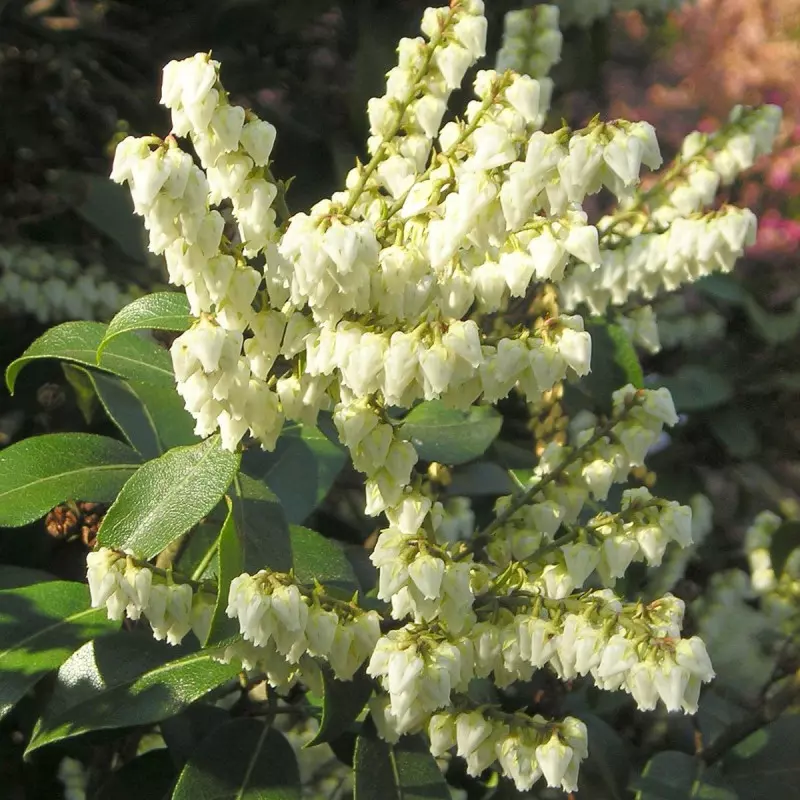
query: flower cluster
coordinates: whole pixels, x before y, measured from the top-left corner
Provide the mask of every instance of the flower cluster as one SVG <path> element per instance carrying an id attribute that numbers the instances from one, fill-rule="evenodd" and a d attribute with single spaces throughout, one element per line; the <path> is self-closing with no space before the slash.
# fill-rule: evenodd
<path id="1" fill-rule="evenodd" d="M 119 620 L 126 616 L 135 621 L 145 614 L 156 640 L 164 640 L 173 645 L 179 644 L 190 631 L 194 631 L 200 641 L 205 641 L 209 626 L 212 607 L 207 596 L 194 592 L 189 584 L 154 580 L 154 574 L 148 565 L 141 566 L 131 557 L 106 548 L 100 548 L 87 555 L 87 572 L 92 608 L 106 607 L 110 619 Z"/>
<path id="2" fill-rule="evenodd" d="M 170 349 L 178 388 L 201 436 L 220 430 L 223 446 L 234 451 L 246 435 L 271 450 L 286 419 L 310 425 L 325 409 L 366 485 L 365 513 L 387 517 L 370 558 L 378 571 L 377 612 L 267 569 L 231 582 L 226 613 L 237 621 L 242 638 L 226 647 L 220 657 L 260 671 L 279 689 L 312 677 L 314 660 L 325 662 L 340 680 L 350 680 L 363 665 L 380 688 L 371 703 L 372 716 L 385 739 L 427 730 L 434 753 L 456 748 L 474 774 L 495 763 L 524 790 L 541 777 L 551 786 L 575 790 L 579 763 L 586 755 L 586 731 L 575 719 L 558 722 L 470 707 L 465 693 L 472 678 L 491 678 L 501 689 L 547 668 L 563 680 L 590 675 L 600 689 L 627 691 L 640 708 L 695 712 L 701 684 L 714 676 L 702 640 L 679 638 L 684 605 L 669 595 L 648 604 L 625 604 L 610 589 L 636 559 L 658 567 L 670 545 L 691 544 L 691 510 L 638 489 L 624 491 L 617 511 L 587 514 L 584 509 L 607 501 L 612 485 L 625 482 L 677 415 L 668 392 L 625 387 L 614 394 L 607 419 L 586 412 L 573 418 L 569 436 L 543 446 L 537 467 L 517 480 L 518 492 L 500 499 L 482 530 L 463 497 L 440 502 L 418 466 L 419 457 L 401 414 L 423 400 L 458 409 L 497 403 L 514 393 L 534 405 L 547 393 L 590 372 L 592 339 L 577 308 L 597 313 L 731 266 L 754 236 L 754 215 L 730 205 L 703 215 L 711 185 L 704 169 L 725 180 L 770 146 L 774 112 L 740 111 L 727 134 L 691 143 L 653 192 L 638 190 L 641 167 L 660 168 L 661 158 L 652 125 L 594 119 L 582 130 L 542 131 L 553 84 L 506 68 L 521 54 L 512 43 L 532 18 L 542 55 L 524 67 L 539 74 L 556 58 L 555 10 L 546 7 L 507 19 L 507 45 L 496 70 L 478 70 L 464 115 L 442 125 L 449 97 L 485 51 L 486 21 L 481 0 L 457 0 L 424 13 L 419 37 L 400 40 L 398 65 L 388 73 L 385 94 L 369 102 L 369 159 L 349 172 L 343 189 L 303 213 L 289 215 L 269 161 L 276 131 L 227 99 L 216 62 L 203 53 L 165 67 L 162 102 L 172 111 L 173 136 L 125 140 L 118 148 L 112 178 L 128 184 L 155 253 L 164 254 L 172 283 L 185 288 L 196 322 Z M 204 592 L 142 576 L 139 561 L 100 550 L 89 565 L 93 600 L 115 617 L 147 615 L 156 632 L 173 642 L 211 618 Z M 554 300 L 535 322 L 493 326 L 492 316 L 548 291 Z M 634 341 L 654 351 L 659 337 L 651 308 L 630 311 L 626 324 Z M 622 203 L 619 211 L 593 224 L 582 203 L 605 188 Z M 181 149 L 176 137 L 189 137 L 201 165 Z M 690 184 L 699 201 L 675 193 Z M 155 595 L 170 599 L 151 611 Z"/>
<path id="3" fill-rule="evenodd" d="M 306 654 L 327 661 L 337 678 L 349 681 L 374 650 L 380 635 L 380 618 L 376 611 L 364 611 L 354 606 L 329 599 L 321 601 L 303 590 L 287 575 L 264 570 L 253 576 L 244 574 L 231 581 L 226 612 L 229 617 L 237 619 L 243 638 L 251 647 L 246 649 L 248 659 L 266 663 L 273 667 L 282 659 L 290 667 L 297 665 Z"/>
<path id="4" fill-rule="evenodd" d="M 537 78 L 541 78 L 548 75 L 552 66 L 560 61 L 563 36 L 559 28 L 559 7 L 552 5 L 539 5 L 532 8 L 527 8 L 511 11 L 505 15 L 502 45 L 497 55 L 496 68 L 500 72 L 509 69 Z"/>
<path id="5" fill-rule="evenodd" d="M 513 780 L 517 789 L 524 792 L 530 790 L 534 783 L 543 776 L 548 786 L 571 792 L 576 790 L 580 762 L 588 755 L 587 732 L 584 723 L 570 716 L 557 723 L 549 722 L 539 715 L 529 717 L 518 714 L 487 713 L 477 709 L 471 711 L 439 713 L 432 717 L 429 726 L 429 733 L 433 755 L 441 755 L 453 748 L 466 760 L 468 774 L 478 776 L 497 760 L 504 773 Z"/>
<path id="6" fill-rule="evenodd" d="M 0 248 L 0 306 L 13 313 L 28 313 L 42 323 L 73 319 L 98 320 L 108 319 L 137 296 L 139 287 L 125 286 L 112 279 L 104 266 L 98 263 L 83 266 L 69 255 L 51 251 L 39 246 L 13 245 Z"/>

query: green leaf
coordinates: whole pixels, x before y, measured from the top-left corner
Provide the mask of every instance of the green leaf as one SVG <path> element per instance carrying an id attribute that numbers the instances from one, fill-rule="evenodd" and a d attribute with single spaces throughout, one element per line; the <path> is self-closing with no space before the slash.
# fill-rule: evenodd
<path id="1" fill-rule="evenodd" d="M 575 388 L 588 397 L 596 406 L 605 410 L 610 410 L 612 393 L 629 383 L 641 389 L 644 384 L 643 372 L 635 349 L 628 335 L 621 326 L 598 319 L 591 319 L 585 326 L 592 339 L 591 372 L 582 378 Z"/>
<path id="2" fill-rule="evenodd" d="M 322 716 L 317 734 L 306 746 L 307 747 L 334 740 L 347 730 L 360 714 L 373 692 L 373 684 L 363 668 L 349 681 L 342 681 L 335 678 L 330 668 L 326 665 L 320 665 L 322 680 Z"/>
<path id="3" fill-rule="evenodd" d="M 108 620 L 105 609 L 91 609 L 88 588 L 82 584 L 60 581 L 49 581 L 19 588 L 0 591 L 0 717 L 4 716 L 38 680 L 52 670 L 58 668 L 67 657 L 86 641 L 117 629 L 119 624 Z"/>
<path id="4" fill-rule="evenodd" d="M 451 794 L 435 760 L 421 736 L 405 736 L 394 746 L 383 741 L 377 734 L 371 720 L 365 723 L 356 742 L 354 760 L 355 800 L 450 800 Z"/>
<path id="5" fill-rule="evenodd" d="M 726 757 L 723 763 L 723 772 L 727 780 L 743 800 L 753 798 L 796 800 L 800 795 L 800 718 L 797 713 L 787 713 L 747 738 L 734 748 Z"/>
<path id="6" fill-rule="evenodd" d="M 9 391 L 13 393 L 17 376 L 24 366 L 35 360 L 53 358 L 103 370 L 127 379 L 163 386 L 174 386 L 174 377 L 169 353 L 151 341 L 134 333 L 118 336 L 105 350 L 99 363 L 97 357 L 97 350 L 104 337 L 107 326 L 103 323 L 83 321 L 67 322 L 50 329 L 30 345 L 23 354 L 9 365 L 6 371 L 6 381 Z"/>
<path id="7" fill-rule="evenodd" d="M 611 726 L 598 716 L 582 710 L 578 715 L 587 726 L 588 737 L 591 742 L 591 748 L 588 756 L 581 768 L 581 776 L 591 778 L 598 787 L 602 787 L 602 795 L 610 800 L 623 800 L 628 796 L 627 791 L 630 769 L 630 758 L 622 738 Z"/>
<path id="8" fill-rule="evenodd" d="M 282 572 L 289 572 L 293 563 L 292 546 L 289 529 L 283 509 L 276 496 L 265 484 L 240 472 L 234 483 L 234 490 L 231 495 L 236 532 L 243 554 L 242 559 L 244 571 L 253 572 L 266 567 Z"/>
<path id="9" fill-rule="evenodd" d="M 254 449 L 249 450 L 243 455 L 242 471 L 266 484 L 278 497 L 290 523 L 302 523 L 326 496 L 347 460 L 346 451 L 315 427 L 295 425 L 285 427 L 274 451 L 270 453 Z"/>
<path id="10" fill-rule="evenodd" d="M 13 589 L 30 586 L 34 584 L 57 580 L 55 576 L 47 572 L 31 568 L 7 565 L 0 566 L 0 590 Z"/>
<path id="11" fill-rule="evenodd" d="M 692 412 L 701 411 L 717 407 L 727 402 L 733 397 L 734 389 L 730 381 L 721 374 L 697 365 L 687 365 L 680 368 L 674 375 L 662 377 L 658 385 L 667 387 L 671 392 L 677 411 L 682 412 Z"/>
<path id="12" fill-rule="evenodd" d="M 635 782 L 636 800 L 734 800 L 738 800 L 737 794 L 719 778 L 715 770 L 708 770 L 700 760 L 679 751 L 663 751 L 656 754 L 645 767 L 641 776 Z"/>
<path id="13" fill-rule="evenodd" d="M 756 455 L 759 451 L 761 445 L 759 435 L 748 414 L 736 408 L 727 407 L 718 410 L 709 416 L 707 421 L 711 431 L 714 436 L 734 458 L 747 459 Z"/>
<path id="14" fill-rule="evenodd" d="M 183 292 L 160 292 L 137 298 L 119 311 L 108 325 L 105 336 L 98 349 L 98 354 L 117 336 L 123 333 L 138 330 L 162 330 L 180 332 L 188 330 L 195 321 L 191 314 L 187 297 Z"/>
<path id="15" fill-rule="evenodd" d="M 217 596 L 208 637 L 204 645 L 207 646 L 219 643 L 238 633 L 238 625 L 225 614 L 230 584 L 233 579 L 244 572 L 243 557 L 243 550 L 237 533 L 232 501 L 227 497 L 228 513 L 220 531 L 217 543 Z"/>
<path id="16" fill-rule="evenodd" d="M 211 651 L 195 652 L 185 644 L 174 647 L 155 640 L 149 632 L 141 631 L 134 632 L 120 631 L 84 645 L 61 665 L 53 693 L 37 724 L 28 748 L 28 753 L 48 744 L 90 731 L 151 724 L 172 716 L 238 674 L 237 667 L 216 662 Z"/>
<path id="17" fill-rule="evenodd" d="M 91 370 L 86 370 L 96 394 L 109 417 L 117 426 L 128 441 L 147 459 L 152 459 L 172 448 L 196 443 L 201 440 L 193 432 L 194 420 L 184 407 L 183 401 L 173 386 L 156 386 L 139 382 L 126 382 L 112 375 Z"/>
<path id="18" fill-rule="evenodd" d="M 114 183 L 106 177 L 90 173 L 67 172 L 59 176 L 62 183 L 79 181 L 82 189 L 82 200 L 73 208 L 84 220 L 109 237 L 117 244 L 125 255 L 138 262 L 144 262 L 147 257 L 144 234 L 140 220 L 133 214 L 133 205 L 127 188 Z"/>
<path id="19" fill-rule="evenodd" d="M 174 540 L 188 531 L 217 505 L 233 479 L 239 464 L 239 454 L 230 452 L 221 448 L 219 435 L 215 435 L 197 445 L 173 449 L 162 456 L 146 463 L 125 485 L 104 518 L 98 533 L 98 541 L 102 545 L 119 549 L 128 549 L 146 559 L 152 558 Z"/>
<path id="20" fill-rule="evenodd" d="M 448 408 L 440 400 L 420 403 L 404 419 L 401 431 L 413 444 L 421 459 L 455 465 L 474 460 L 483 454 L 499 434 L 502 424 L 502 416 L 491 406 L 474 406 L 466 411 Z"/>
<path id="21" fill-rule="evenodd" d="M 0 526 L 18 527 L 38 519 L 58 504 L 70 499 L 100 502 L 112 501 L 123 485 L 140 466 L 141 457 L 125 445 L 113 439 L 92 434 L 65 433 L 44 435 L 28 438 L 0 451 Z"/>
<path id="22" fill-rule="evenodd" d="M 254 718 L 242 718 L 234 720 L 212 732 L 192 755 L 181 773 L 171 800 L 300 800 L 301 790 L 299 767 L 292 747 L 280 732 Z"/>
<path id="23" fill-rule="evenodd" d="M 708 747 L 714 744 L 715 740 L 732 726 L 740 724 L 746 716 L 746 712 L 743 707 L 735 703 L 722 692 L 712 686 L 704 690 L 703 695 L 696 718 L 703 740 L 704 747 Z"/>
<path id="24" fill-rule="evenodd" d="M 693 288 L 710 298 L 723 301 L 738 306 L 745 304 L 750 296 L 749 294 L 733 275 L 715 273 L 704 277 L 693 284 Z"/>
<path id="25" fill-rule="evenodd" d="M 92 425 L 97 404 L 97 398 L 88 371 L 78 366 L 64 362 L 61 367 L 65 377 L 73 391 L 77 407 L 87 425 Z"/>
<path id="26" fill-rule="evenodd" d="M 315 579 L 327 588 L 337 588 L 347 593 L 351 594 L 360 588 L 351 564 L 339 542 L 329 539 L 314 531 L 298 525 L 290 525 L 295 576 L 301 583 L 312 583 Z"/>
<path id="27" fill-rule="evenodd" d="M 131 760 L 115 771 L 93 796 L 91 800 L 164 800 L 169 797 L 175 780 L 175 767 L 170 752 L 165 749 L 158 749 L 144 754 Z"/>
<path id="28" fill-rule="evenodd" d="M 494 462 L 482 461 L 468 464 L 453 471 L 451 483 L 447 486 L 447 493 L 456 496 L 478 497 L 487 495 L 492 496 L 497 496 L 514 493 L 515 485 L 507 471 Z"/>
<path id="29" fill-rule="evenodd" d="M 781 575 L 791 554 L 800 546 L 800 521 L 784 521 L 772 536 L 770 544 L 770 553 L 773 569 L 776 575 Z"/>
<path id="30" fill-rule="evenodd" d="M 800 334 L 800 303 L 795 303 L 795 308 L 791 311 L 780 313 L 769 312 L 762 308 L 756 300 L 751 297 L 745 302 L 745 309 L 756 333 L 767 343 L 773 345 L 783 344 L 792 340 Z"/>

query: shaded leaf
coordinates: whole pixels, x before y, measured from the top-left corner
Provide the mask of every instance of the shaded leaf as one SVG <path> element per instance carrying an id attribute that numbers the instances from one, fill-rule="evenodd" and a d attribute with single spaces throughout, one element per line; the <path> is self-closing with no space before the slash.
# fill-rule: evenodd
<path id="1" fill-rule="evenodd" d="M 128 762 L 114 772 L 92 797 L 92 800 L 165 800 L 170 797 L 172 788 L 176 777 L 176 770 L 170 752 L 164 748 L 148 752 Z"/>
<path id="2" fill-rule="evenodd" d="M 117 336 L 126 332 L 138 330 L 157 330 L 179 332 L 187 331 L 195 321 L 191 314 L 187 297 L 183 292 L 159 292 L 137 298 L 119 311 L 108 325 L 103 341 L 98 349 L 99 354 Z"/>
<path id="3" fill-rule="evenodd" d="M 103 520 L 98 533 L 98 540 L 102 545 L 119 549 L 128 549 L 146 559 L 152 558 L 174 540 L 189 530 L 215 507 L 226 491 L 238 469 L 239 455 L 222 449 L 219 436 L 215 435 L 197 445 L 172 449 L 162 456 L 145 464 L 124 486 Z"/>
<path id="4" fill-rule="evenodd" d="M 602 788 L 603 796 L 611 800 L 624 800 L 627 796 L 630 768 L 630 758 L 622 738 L 611 726 L 598 716 L 585 711 L 576 714 L 587 726 L 588 739 L 591 743 L 589 755 L 581 767 L 581 777 L 594 778 L 595 784 Z"/>
<path id="5" fill-rule="evenodd" d="M 88 372 L 81 367 L 68 363 L 62 363 L 61 367 L 65 377 L 73 391 L 77 407 L 87 425 L 91 425 L 97 404 L 97 397 Z"/>
<path id="6" fill-rule="evenodd" d="M 302 523 L 324 499 L 347 460 L 347 451 L 316 428 L 309 426 L 287 425 L 277 443 L 275 450 L 271 453 L 253 449 L 247 451 L 243 456 L 242 471 L 253 478 L 260 480 L 276 494 L 290 523 Z"/>
<path id="7" fill-rule="evenodd" d="M 515 489 L 515 484 L 504 469 L 493 462 L 482 461 L 465 465 L 453 471 L 451 483 L 447 487 L 448 494 L 459 496 L 499 496 L 512 493 Z"/>
<path id="8" fill-rule="evenodd" d="M 105 350 L 98 363 L 97 350 L 105 334 L 107 326 L 103 323 L 83 321 L 67 322 L 50 329 L 32 343 L 23 354 L 9 365 L 6 371 L 6 381 L 9 391 L 13 393 L 17 376 L 24 366 L 34 360 L 53 358 L 107 371 L 126 379 L 165 386 L 173 386 L 174 378 L 169 353 L 152 341 L 132 333 L 118 336 Z"/>
<path id="9" fill-rule="evenodd" d="M 592 319 L 586 323 L 586 330 L 590 333 L 592 340 L 591 372 L 585 376 L 573 388 L 590 398 L 595 407 L 610 411 L 613 392 L 625 385 L 631 384 L 638 388 L 643 387 L 644 379 L 638 356 L 629 336 L 620 325 L 612 324 L 600 319 Z"/>
<path id="10" fill-rule="evenodd" d="M 172 646 L 155 640 L 149 631 L 134 632 L 120 631 L 84 645 L 61 665 L 53 693 L 37 724 L 27 751 L 89 731 L 150 724 L 174 715 L 221 684 L 235 677 L 238 673 L 236 666 L 221 664 L 213 659 L 213 652 L 195 652 L 187 645 Z"/>
<path id="11" fill-rule="evenodd" d="M 440 400 L 420 403 L 405 418 L 401 428 L 402 434 L 411 441 L 421 459 L 455 465 L 474 460 L 483 454 L 499 434 L 502 424 L 502 416 L 491 406 L 474 406 L 465 411 L 446 407 Z"/>
<path id="12" fill-rule="evenodd" d="M 50 671 L 59 667 L 76 649 L 89 640 L 117 629 L 120 624 L 107 619 L 106 609 L 91 609 L 88 587 L 83 584 L 53 580 L 0 591 L 0 717 L 6 714 L 34 684 Z"/>
<path id="13" fill-rule="evenodd" d="M 227 710 L 207 702 L 200 701 L 190 706 L 182 712 L 159 723 L 159 728 L 172 758 L 182 767 L 203 739 L 230 720 L 230 715 Z"/>
<path id="14" fill-rule="evenodd" d="M 25 587 L 44 582 L 57 580 L 56 576 L 44 571 L 24 567 L 4 565 L 0 567 L 0 590 L 13 589 L 21 587 Z"/>
<path id="15" fill-rule="evenodd" d="M 747 738 L 734 748 L 724 759 L 723 768 L 726 779 L 738 793 L 741 798 L 780 798 L 784 800 L 796 800 L 800 794 L 800 714 L 787 713 Z"/>
<path id="16" fill-rule="evenodd" d="M 745 302 L 745 310 L 756 333 L 768 344 L 777 345 L 791 341 L 800 334 L 800 303 L 796 303 L 793 310 L 781 313 L 770 312 L 763 309 L 755 299 L 751 297 Z"/>
<path id="17" fill-rule="evenodd" d="M 674 375 L 661 377 L 658 386 L 666 386 L 671 392 L 677 411 L 682 412 L 702 411 L 722 405 L 733 397 L 734 391 L 733 386 L 729 380 L 721 374 L 697 365 L 687 365 L 680 368 Z"/>
<path id="18" fill-rule="evenodd" d="M 210 734 L 192 755 L 181 773 L 171 800 L 299 800 L 301 793 L 299 767 L 292 747 L 282 734 L 255 718 L 234 719 Z"/>
<path id="19" fill-rule="evenodd" d="M 378 736 L 370 719 L 364 726 L 356 741 L 354 761 L 355 800 L 449 800 L 451 796 L 449 789 L 429 748 L 421 736 L 405 736 L 395 745 L 388 744 Z"/>
<path id="20" fill-rule="evenodd" d="M 298 525 L 290 526 L 295 575 L 301 583 L 313 583 L 316 579 L 327 588 L 338 588 L 350 594 L 360 588 L 351 564 L 341 544 L 335 540 L 329 539 L 314 531 Z"/>
<path id="21" fill-rule="evenodd" d="M 322 715 L 319 729 L 316 735 L 306 746 L 311 746 L 336 739 L 350 727 L 362 711 L 373 691 L 373 684 L 363 668 L 349 681 L 342 681 L 335 678 L 332 671 L 327 665 L 321 664 L 320 669 L 322 680 Z"/>
<path id="22" fill-rule="evenodd" d="M 241 473 L 236 477 L 231 495 L 236 533 L 242 553 L 242 565 L 244 571 L 253 572 L 268 566 L 275 571 L 288 572 L 293 565 L 292 546 L 288 525 L 282 507 L 274 493 L 262 482 Z"/>
<path id="23" fill-rule="evenodd" d="M 112 375 L 92 370 L 87 372 L 92 382 L 92 386 L 110 419 L 114 422 L 129 442 L 147 459 L 154 458 L 172 448 L 189 445 L 201 441 L 193 432 L 194 420 L 184 407 L 183 401 L 173 386 L 156 386 L 139 382 L 124 381 Z"/>
<path id="24" fill-rule="evenodd" d="M 725 407 L 708 416 L 708 424 L 712 433 L 731 455 L 736 458 L 743 459 L 751 458 L 760 451 L 760 439 L 758 433 L 749 416 L 741 410 L 730 407 Z"/>
<path id="25" fill-rule="evenodd" d="M 663 751 L 655 755 L 646 765 L 641 775 L 635 782 L 636 800 L 691 800 L 695 798 L 699 800 L 738 800 L 738 795 L 722 781 L 715 770 L 710 770 L 698 759 L 679 751 Z"/>
<path id="26" fill-rule="evenodd" d="M 60 176 L 62 181 L 80 181 L 82 192 L 82 200 L 73 208 L 81 217 L 115 242 L 124 254 L 136 261 L 143 262 L 147 259 L 144 234 L 140 220 L 133 214 L 133 204 L 128 191 L 125 187 L 114 183 L 106 177 L 89 173 L 67 172 Z"/>
<path id="27" fill-rule="evenodd" d="M 733 275 L 721 273 L 713 273 L 702 278 L 693 284 L 694 289 L 711 298 L 723 301 L 737 306 L 746 303 L 750 295 Z"/>
<path id="28" fill-rule="evenodd" d="M 69 499 L 99 502 L 107 502 L 114 499 L 123 485 L 139 468 L 141 461 L 139 454 L 117 440 L 92 434 L 64 433 L 30 437 L 0 451 L 0 526 L 18 527 L 27 524 L 39 518 L 57 505 Z"/>
<path id="29" fill-rule="evenodd" d="M 217 595 L 208 637 L 205 643 L 206 646 L 219 643 L 238 633 L 238 626 L 235 620 L 228 617 L 225 612 L 227 605 L 230 584 L 233 579 L 244 572 L 242 546 L 237 533 L 232 501 L 227 498 L 228 512 L 218 536 L 216 557 L 217 561 Z"/>
<path id="30" fill-rule="evenodd" d="M 800 546 L 800 521 L 784 521 L 772 536 L 770 544 L 770 553 L 773 570 L 778 577 L 782 574 L 789 556 Z"/>

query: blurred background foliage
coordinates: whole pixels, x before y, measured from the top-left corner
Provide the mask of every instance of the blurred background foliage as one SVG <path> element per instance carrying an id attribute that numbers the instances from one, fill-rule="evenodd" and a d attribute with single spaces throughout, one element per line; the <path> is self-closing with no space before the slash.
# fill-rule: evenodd
<path id="1" fill-rule="evenodd" d="M 287 199 L 295 211 L 336 190 L 355 157 L 363 155 L 367 99 L 380 93 L 399 35 L 414 35 L 425 0 L 126 0 L 0 0 L 0 364 L 4 368 L 51 324 L 67 319 L 108 319 L 124 302 L 165 282 L 161 264 L 146 252 L 141 225 L 133 218 L 125 191 L 107 180 L 114 147 L 123 136 L 167 130 L 168 114 L 158 103 L 161 66 L 171 59 L 210 50 L 223 64 L 225 82 L 235 103 L 249 106 L 278 129 L 274 171 L 282 179 L 295 175 Z M 663 496 L 688 502 L 702 492 L 712 501 L 703 507 L 710 531 L 692 554 L 660 571 L 658 589 L 675 592 L 711 618 L 716 604 L 740 603 L 742 628 L 754 634 L 761 657 L 733 664 L 709 714 L 730 715 L 725 690 L 752 706 L 769 669 L 788 674 L 799 666 L 796 643 L 788 648 L 779 628 L 745 615 L 754 608 L 745 591 L 736 593 L 732 570 L 749 569 L 745 534 L 757 512 L 767 507 L 789 521 L 800 518 L 800 36 L 800 4 L 795 0 L 698 0 L 677 13 L 649 19 L 634 11 L 566 31 L 561 63 L 556 66 L 552 119 L 579 126 L 595 115 L 653 122 L 666 160 L 675 154 L 688 131 L 714 129 L 736 103 L 776 102 L 784 108 L 785 126 L 777 151 L 728 190 L 731 201 L 752 207 L 761 219 L 758 240 L 732 276 L 715 276 L 655 302 L 663 348 L 656 356 L 641 356 L 647 383 L 668 385 L 684 420 L 649 463 L 652 474 L 640 476 Z M 113 430 L 79 371 L 47 361 L 25 370 L 14 398 L 0 391 L 0 448 L 34 433 L 80 429 L 112 434 Z M 85 554 L 104 509 L 76 503 L 53 510 L 44 523 L 0 534 L 0 562 L 44 569 L 61 577 L 82 580 Z M 15 798 L 59 796 L 52 769 L 25 770 L 9 756 L 16 744 L 2 737 L 0 778 Z M 490 59 L 499 47 L 503 13 L 520 5 L 519 0 L 489 0 Z M 313 527 L 323 531 L 338 519 L 347 494 L 339 492 L 319 510 Z M 658 736 L 681 743 L 692 734 L 691 723 L 664 720 Z M 515 444 L 532 452 L 539 432 L 520 434 Z M 613 340 L 596 336 L 596 367 Z M 505 438 L 514 437 L 513 409 L 506 415 Z M 468 485 L 467 475 L 456 473 L 454 489 Z"/>

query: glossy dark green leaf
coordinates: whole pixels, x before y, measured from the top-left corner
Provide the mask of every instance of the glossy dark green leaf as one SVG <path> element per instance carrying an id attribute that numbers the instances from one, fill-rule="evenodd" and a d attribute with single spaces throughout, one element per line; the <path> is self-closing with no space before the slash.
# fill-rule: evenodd
<path id="1" fill-rule="evenodd" d="M 130 550 L 145 558 L 152 558 L 175 539 L 185 533 L 213 509 L 225 493 L 238 469 L 239 455 L 222 449 L 219 436 L 215 435 L 194 446 L 173 449 L 157 459 L 147 462 L 124 486 L 103 520 L 98 535 L 98 541 L 105 546 Z"/>
<path id="2" fill-rule="evenodd" d="M 117 335 L 136 330 L 157 330 L 179 332 L 187 331 L 195 320 L 191 314 L 187 297 L 183 292 L 159 292 L 137 298 L 119 311 L 108 325 L 104 339 L 99 348 L 100 353 Z"/>
<path id="3" fill-rule="evenodd" d="M 211 733 L 199 746 L 182 770 L 171 800 L 299 800 L 301 793 L 299 767 L 292 747 L 280 732 L 253 718 L 241 718 L 232 721 Z"/>
<path id="4" fill-rule="evenodd" d="M 67 322 L 50 329 L 30 345 L 23 355 L 11 363 L 6 370 L 6 381 L 9 391 L 13 392 L 17 376 L 24 366 L 32 361 L 42 359 L 57 359 L 103 370 L 126 379 L 164 386 L 174 386 L 174 377 L 169 353 L 152 341 L 133 333 L 121 335 L 107 346 L 98 364 L 97 350 L 104 337 L 107 326 L 103 323 L 83 321 Z"/>
<path id="5" fill-rule="evenodd" d="M 671 392 L 676 408 L 680 412 L 702 411 L 717 407 L 727 402 L 733 397 L 734 389 L 728 378 L 719 373 L 697 365 L 687 365 L 682 367 L 673 375 L 663 377 L 659 382 L 659 386 L 666 386 Z"/>
<path id="6" fill-rule="evenodd" d="M 138 382 L 129 382 L 105 373 L 87 370 L 95 392 L 107 414 L 135 449 L 147 459 L 155 458 L 171 448 L 193 444 L 201 441 L 193 432 L 194 420 L 184 407 L 183 401 L 173 386 L 155 386 Z"/>
<path id="7" fill-rule="evenodd" d="M 267 567 L 276 571 L 287 572 L 291 569 L 293 562 L 292 547 L 289 530 L 282 506 L 277 497 L 265 484 L 240 472 L 235 481 L 231 495 L 236 534 L 243 554 L 242 559 L 244 571 L 251 572 Z"/>
<path id="8" fill-rule="evenodd" d="M 355 800 L 448 800 L 451 796 L 448 786 L 424 739 L 420 736 L 405 736 L 395 745 L 388 744 L 378 736 L 372 723 L 368 720 L 357 739 L 354 757 Z"/>
<path id="9" fill-rule="evenodd" d="M 637 800 L 739 800 L 739 797 L 714 770 L 707 769 L 701 760 L 679 751 L 664 751 L 656 754 L 646 765 L 641 775 L 634 783 Z"/>
<path id="10" fill-rule="evenodd" d="M 314 531 L 298 525 L 292 525 L 290 529 L 295 573 L 299 582 L 310 583 L 316 580 L 326 587 L 340 589 L 351 594 L 360 588 L 351 564 L 339 542 L 329 539 Z"/>
<path id="11" fill-rule="evenodd" d="M 45 745 L 90 731 L 151 724 L 176 714 L 223 683 L 234 678 L 238 672 L 237 667 L 216 662 L 209 651 L 196 652 L 188 645 L 173 647 L 163 642 L 157 642 L 149 631 L 120 631 L 84 645 L 61 665 L 53 693 L 38 722 L 28 748 L 29 752 Z"/>
<path id="12" fill-rule="evenodd" d="M 27 524 L 41 517 L 55 506 L 69 499 L 100 502 L 107 502 L 114 499 L 123 485 L 139 468 L 141 461 L 139 454 L 117 440 L 91 434 L 66 433 L 44 435 L 28 438 L 0 451 L 0 526 L 16 527 Z"/>
<path id="13" fill-rule="evenodd" d="M 350 727 L 360 714 L 373 692 L 373 684 L 362 668 L 350 681 L 342 681 L 335 678 L 329 667 L 322 665 L 320 669 L 322 680 L 322 715 L 319 729 L 315 737 L 305 746 L 311 746 L 336 739 Z"/>
<path id="14" fill-rule="evenodd" d="M 784 800 L 796 800 L 800 795 L 800 716 L 796 713 L 788 713 L 748 737 L 734 748 L 725 758 L 723 765 L 725 778 L 743 800 L 780 798 Z"/>
<path id="15" fill-rule="evenodd" d="M 0 591 L 0 717 L 7 713 L 36 682 L 49 672 L 57 668 L 79 647 L 87 641 L 117 629 L 120 623 L 109 621 L 105 609 L 91 609 L 88 588 L 83 584 L 60 581 L 49 581 Z"/>
<path id="16" fill-rule="evenodd" d="M 421 459 L 454 465 L 474 460 L 484 453 L 500 432 L 503 417 L 491 406 L 474 406 L 465 411 L 446 407 L 440 400 L 420 403 L 405 418 L 401 428 L 402 434 L 411 441 Z"/>
<path id="17" fill-rule="evenodd" d="M 326 496 L 347 460 L 346 452 L 340 445 L 326 436 L 316 427 L 294 425 L 287 426 L 279 439 L 275 450 L 271 453 L 253 449 L 247 451 L 243 456 L 242 471 L 248 475 L 263 482 L 278 496 L 289 523 L 302 523 Z"/>
<path id="18" fill-rule="evenodd" d="M 800 548 L 800 521 L 784 521 L 773 535 L 770 544 L 770 554 L 772 562 L 772 567 L 776 575 L 781 575 L 789 557 L 796 549 Z"/>
<path id="19" fill-rule="evenodd" d="M 238 626 L 235 620 L 229 618 L 225 612 L 227 605 L 230 582 L 238 575 L 245 571 L 243 566 L 244 552 L 237 532 L 232 500 L 227 499 L 229 510 L 218 536 L 216 556 L 217 564 L 217 596 L 208 637 L 205 643 L 206 646 L 219 643 L 238 633 Z"/>
<path id="20" fill-rule="evenodd" d="M 174 763 L 169 751 L 165 749 L 151 751 L 133 759 L 114 771 L 111 775 L 93 796 L 91 800 L 167 800 L 170 796 L 177 775 Z"/>

